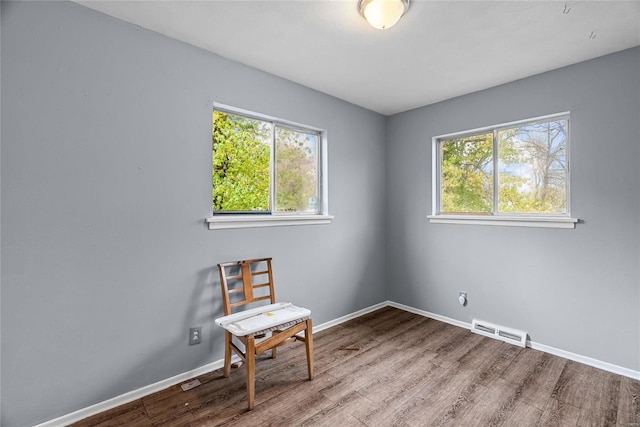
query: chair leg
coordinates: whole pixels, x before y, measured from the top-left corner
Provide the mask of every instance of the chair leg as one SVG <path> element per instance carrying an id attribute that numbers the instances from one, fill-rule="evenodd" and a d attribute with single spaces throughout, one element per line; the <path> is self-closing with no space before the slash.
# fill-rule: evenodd
<path id="1" fill-rule="evenodd" d="M 225 331 L 225 356 L 223 374 L 224 377 L 229 377 L 230 373 L 231 365 L 232 347 L 231 349 L 232 335 L 229 331 Z"/>
<path id="2" fill-rule="evenodd" d="M 309 319 L 305 321 L 307 325 L 305 332 L 305 344 L 307 356 L 307 364 L 309 379 L 312 380 L 313 378 L 313 342 L 312 325 L 312 321 L 313 320 Z"/>
<path id="3" fill-rule="evenodd" d="M 276 359 L 277 353 L 277 346 L 276 346 L 271 349 L 272 357 L 272 359 Z M 279 330 L 275 330 L 272 332 L 272 336 L 276 334 L 277 334 L 282 332 Z"/>
<path id="4" fill-rule="evenodd" d="M 247 389 L 248 401 L 248 409 L 250 410 L 254 409 L 255 388 L 255 344 L 254 337 L 248 337 L 245 350 L 246 366 Z"/>

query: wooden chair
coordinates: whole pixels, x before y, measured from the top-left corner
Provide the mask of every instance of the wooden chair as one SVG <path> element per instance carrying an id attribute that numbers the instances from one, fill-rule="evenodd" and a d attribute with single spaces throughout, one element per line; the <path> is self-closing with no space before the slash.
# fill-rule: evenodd
<path id="1" fill-rule="evenodd" d="M 219 269 L 225 317 L 216 319 L 216 323 L 225 328 L 225 356 L 223 376 L 230 376 L 232 350 L 245 362 L 248 400 L 248 410 L 253 409 L 255 393 L 255 357 L 268 350 L 272 350 L 272 357 L 276 358 L 276 347 L 300 340 L 305 342 L 309 380 L 313 379 L 313 347 L 312 324 L 309 310 L 293 306 L 287 303 L 276 303 L 272 270 L 272 258 L 261 258 L 217 264 Z M 261 301 L 269 301 L 270 305 L 248 309 L 234 313 L 233 309 Z M 234 342 L 234 337 L 244 344 L 244 352 Z M 304 337 L 296 335 L 304 331 Z M 273 321 L 283 321 L 274 325 Z M 247 327 L 250 322 L 253 327 Z"/>

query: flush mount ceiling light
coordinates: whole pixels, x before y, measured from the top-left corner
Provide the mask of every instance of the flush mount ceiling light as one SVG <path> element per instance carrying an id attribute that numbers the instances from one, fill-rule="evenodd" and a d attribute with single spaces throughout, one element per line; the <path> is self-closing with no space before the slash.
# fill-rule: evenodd
<path id="1" fill-rule="evenodd" d="M 403 15 L 409 9 L 409 0 L 359 0 L 357 6 L 360 13 L 374 28 L 381 29 L 387 29 L 396 24 Z"/>

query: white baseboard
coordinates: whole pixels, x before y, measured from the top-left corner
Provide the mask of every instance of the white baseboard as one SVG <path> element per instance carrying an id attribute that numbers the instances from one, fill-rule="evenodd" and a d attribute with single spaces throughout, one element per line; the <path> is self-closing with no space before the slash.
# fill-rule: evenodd
<path id="1" fill-rule="evenodd" d="M 36 427 L 57 427 L 74 423 L 86 418 L 131 402 L 180 383 L 185 382 L 193 378 L 222 368 L 225 360 L 221 359 L 214 362 L 160 381 L 93 405 L 37 425 Z M 313 327 L 313 332 L 316 333 L 389 305 L 387 302 L 383 302 Z M 235 354 L 231 361 L 238 361 L 240 360 Z"/>
<path id="2" fill-rule="evenodd" d="M 616 374 L 631 378 L 636 380 L 640 380 L 640 372 L 596 359 L 559 349 L 539 343 L 528 341 L 528 345 L 533 349 L 541 351 L 561 357 L 587 365 Z"/>
<path id="3" fill-rule="evenodd" d="M 223 367 L 224 359 L 220 360 L 211 363 L 127 393 L 37 425 L 36 427 L 55 427 L 72 424 L 86 418 L 131 402 L 167 388 Z M 377 304 L 313 327 L 313 332 L 316 333 L 387 306 L 393 307 L 466 329 L 471 329 L 471 324 L 387 300 L 387 301 Z M 640 372 L 549 346 L 535 342 L 527 341 L 527 345 L 532 348 L 538 350 L 634 379 L 640 380 Z"/>
<path id="4" fill-rule="evenodd" d="M 636 380 L 640 380 L 640 372 L 596 359 L 574 353 L 529 340 L 527 340 L 527 347 L 561 357 L 616 374 L 628 377 Z M 467 329 L 471 329 L 471 324 L 408 306 L 390 301 L 387 301 L 387 305 L 427 317 Z"/>
<path id="5" fill-rule="evenodd" d="M 39 424 L 34 427 L 57 427 L 71 424 L 79 421 L 83 419 L 131 402 L 151 394 L 188 380 L 196 376 L 204 374 L 223 367 L 224 360 L 222 359 L 195 369 L 160 381 L 149 385 L 126 393 L 57 418 Z"/>
<path id="6" fill-rule="evenodd" d="M 456 326 L 467 329 L 471 329 L 471 323 L 468 323 L 436 314 L 394 302 L 388 300 L 385 304 L 405 311 L 406 311 L 426 317 L 441 321 Z"/>
<path id="7" fill-rule="evenodd" d="M 338 318 L 313 327 L 313 334 L 329 328 L 340 324 L 345 322 L 356 318 L 384 307 L 390 305 L 388 301 L 379 303 L 344 316 Z"/>

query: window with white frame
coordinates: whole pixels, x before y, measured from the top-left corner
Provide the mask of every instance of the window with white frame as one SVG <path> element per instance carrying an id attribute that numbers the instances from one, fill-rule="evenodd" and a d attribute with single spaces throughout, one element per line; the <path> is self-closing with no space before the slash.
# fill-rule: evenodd
<path id="1" fill-rule="evenodd" d="M 212 133 L 212 208 L 214 217 L 207 220 L 212 228 L 232 228 L 224 226 L 212 227 L 213 223 L 230 225 L 230 216 L 243 216 L 243 221 L 255 223 L 247 226 L 290 225 L 281 221 L 284 216 L 293 221 L 311 217 L 328 216 L 323 176 L 324 168 L 325 136 L 321 130 L 273 119 L 265 116 L 214 106 Z"/>
<path id="2" fill-rule="evenodd" d="M 514 225 L 518 221 L 530 226 L 537 222 L 552 226 L 573 227 L 577 220 L 570 218 L 569 193 L 569 113 L 565 113 L 441 136 L 433 138 L 433 197 L 432 222 L 465 222 L 489 224 L 496 221 L 501 225 Z"/>

